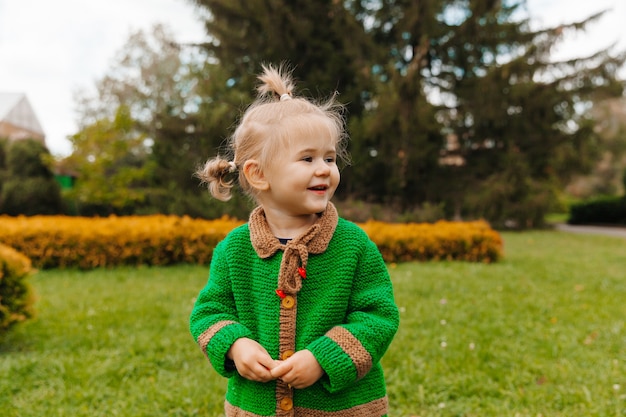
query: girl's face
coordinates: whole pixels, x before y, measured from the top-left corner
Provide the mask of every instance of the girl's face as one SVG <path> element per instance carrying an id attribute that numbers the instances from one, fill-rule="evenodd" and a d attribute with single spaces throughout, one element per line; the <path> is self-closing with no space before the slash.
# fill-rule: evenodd
<path id="1" fill-rule="evenodd" d="M 306 133 L 294 139 L 274 158 L 274 162 L 263 172 L 270 188 L 263 192 L 262 201 L 263 206 L 270 206 L 288 216 L 307 216 L 324 211 L 333 195 L 340 181 L 340 176 L 336 161 L 336 152 L 335 143 L 326 133 L 321 134 Z"/>

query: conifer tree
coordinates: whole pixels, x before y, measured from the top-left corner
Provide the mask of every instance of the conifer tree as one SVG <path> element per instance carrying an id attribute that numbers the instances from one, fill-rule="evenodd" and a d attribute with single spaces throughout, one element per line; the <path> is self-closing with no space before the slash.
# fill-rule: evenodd
<path id="1" fill-rule="evenodd" d="M 395 205 L 402 211 L 424 202 L 445 203 L 450 216 L 487 217 L 496 224 L 523 227 L 539 226 L 554 197 L 554 190 L 561 188 L 573 173 L 591 167 L 595 150 L 595 121 L 588 110 L 598 98 L 621 95 L 624 85 L 616 76 L 625 56 L 606 50 L 580 59 L 552 62 L 550 53 L 565 37 L 600 18 L 601 14 L 557 27 L 534 30 L 525 11 L 525 0 L 369 0 L 325 1 L 189 0 L 207 11 L 207 32 L 212 41 L 203 46 L 226 72 L 232 74 L 232 84 L 241 91 L 253 91 L 254 76 L 263 62 L 291 61 L 305 88 L 315 93 L 339 90 L 350 107 L 350 128 L 354 168 L 345 171 L 342 180 L 347 195 Z"/>
<path id="2" fill-rule="evenodd" d="M 597 99 L 621 94 L 624 84 L 617 79 L 617 71 L 624 57 L 611 56 L 608 51 L 600 51 L 590 56 L 558 62 L 551 61 L 551 52 L 567 33 L 584 29 L 587 24 L 599 18 L 601 13 L 567 25 L 535 31 L 530 29 L 530 20 L 518 18 L 524 1 L 471 0 L 461 9 L 455 3 L 444 15 L 443 23 L 450 27 L 447 34 L 431 42 L 431 60 L 425 80 L 442 99 L 438 115 L 446 132 L 457 138 L 459 146 L 457 151 L 464 161 L 462 168 L 446 169 L 448 181 L 461 184 L 462 195 L 455 196 L 469 215 L 487 217 L 496 224 L 523 227 L 540 226 L 554 199 L 554 190 L 562 188 L 575 172 L 590 168 L 594 159 L 597 140 L 593 119 L 588 110 Z"/>
<path id="3" fill-rule="evenodd" d="M 301 92 L 313 97 L 328 96 L 338 90 L 342 102 L 347 104 L 351 115 L 360 114 L 363 101 L 361 93 L 367 83 L 373 44 L 356 18 L 341 2 L 334 0 L 292 0 L 288 1 L 280 0 L 261 1 L 255 0 L 189 0 L 207 11 L 206 29 L 211 41 L 202 45 L 232 77 L 232 81 L 242 91 L 252 92 L 256 83 L 255 75 L 259 73 L 261 63 L 287 63 L 292 67 Z"/>

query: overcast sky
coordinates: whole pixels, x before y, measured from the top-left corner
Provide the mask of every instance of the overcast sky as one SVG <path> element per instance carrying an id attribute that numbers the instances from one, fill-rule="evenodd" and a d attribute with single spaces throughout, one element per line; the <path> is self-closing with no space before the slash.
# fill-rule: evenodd
<path id="1" fill-rule="evenodd" d="M 149 30 L 155 23 L 163 23 L 169 28 L 178 42 L 196 42 L 204 40 L 205 35 L 196 10 L 189 0 L 0 0 L 0 92 L 25 93 L 45 132 L 47 145 L 53 154 L 63 156 L 72 152 L 66 137 L 76 132 L 73 93 L 80 88 L 92 88 L 95 81 L 107 73 L 115 53 L 124 46 L 131 32 L 141 29 Z M 589 53 L 618 41 L 618 49 L 626 49 L 626 0 L 528 0 L 528 7 L 537 27 L 550 26 L 582 19 L 595 12 L 606 9 L 612 9 L 599 23 L 592 25 L 586 33 L 571 38 L 556 54 L 557 58 Z"/>

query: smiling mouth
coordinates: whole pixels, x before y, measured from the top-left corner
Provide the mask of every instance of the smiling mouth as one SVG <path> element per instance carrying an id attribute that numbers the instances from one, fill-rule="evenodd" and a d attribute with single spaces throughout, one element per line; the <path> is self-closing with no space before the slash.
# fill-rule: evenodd
<path id="1" fill-rule="evenodd" d="M 320 186 L 309 187 L 308 189 L 312 191 L 326 191 L 329 187 L 325 185 L 318 185 Z"/>

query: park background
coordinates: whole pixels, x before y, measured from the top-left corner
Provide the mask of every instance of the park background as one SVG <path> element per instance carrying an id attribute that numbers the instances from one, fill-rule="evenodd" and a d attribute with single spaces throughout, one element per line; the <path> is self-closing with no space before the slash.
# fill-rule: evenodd
<path id="1" fill-rule="evenodd" d="M 536 25 L 518 1 L 431 1 L 264 2 L 200 1 L 187 3 L 205 20 L 206 38 L 198 42 L 180 42 L 164 24 L 133 32 L 112 59 L 109 69 L 90 86 L 75 93 L 77 129 L 67 137 L 72 149 L 66 155 L 53 155 L 42 139 L 3 140 L 0 155 L 0 210 L 4 221 L 40 215 L 68 218 L 166 215 L 219 222 L 246 218 L 251 204 L 240 194 L 227 204 L 211 200 L 191 173 L 203 160 L 219 151 L 242 109 L 253 98 L 256 73 L 263 62 L 290 62 L 301 87 L 297 94 L 318 98 L 335 94 L 346 104 L 352 164 L 342 168 L 342 183 L 335 200 L 343 216 L 360 223 L 375 220 L 398 224 L 430 223 L 436 228 L 483 219 L 502 237 L 501 256 L 487 262 L 456 261 L 452 253 L 423 263 L 405 258 L 389 264 L 403 318 L 401 331 L 386 357 L 392 415 L 534 415 L 625 415 L 624 387 L 624 239 L 568 235 L 550 230 L 551 222 L 624 224 L 626 179 L 623 74 L 624 51 L 609 44 L 575 58 L 557 56 L 558 44 L 581 34 L 611 10 L 549 27 Z M 0 369 L 5 377 L 0 388 L 0 406 L 11 415 L 219 415 L 224 385 L 193 350 L 184 327 L 194 292 L 206 281 L 206 263 L 154 267 L 148 261 L 142 266 L 87 269 L 42 267 L 33 277 L 26 266 L 19 282 L 30 280 L 35 290 L 27 311 L 0 341 Z"/>

